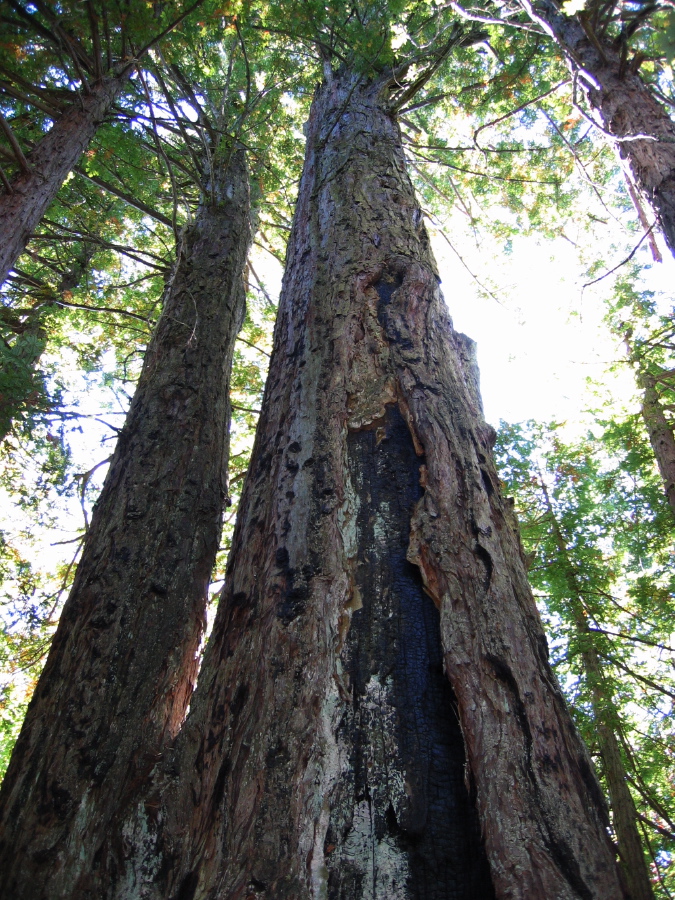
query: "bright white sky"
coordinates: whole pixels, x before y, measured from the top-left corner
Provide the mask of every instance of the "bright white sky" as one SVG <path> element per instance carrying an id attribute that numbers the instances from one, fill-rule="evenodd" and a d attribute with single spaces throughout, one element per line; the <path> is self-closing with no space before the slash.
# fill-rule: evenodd
<path id="1" fill-rule="evenodd" d="M 602 295 L 611 284 L 611 279 L 580 294 L 584 279 L 574 246 L 562 238 L 554 242 L 527 238 L 514 241 L 513 252 L 482 268 L 478 252 L 470 261 L 472 270 L 482 281 L 488 276 L 502 286 L 498 301 L 481 296 L 476 284 L 439 234 L 431 230 L 432 243 L 439 265 L 443 290 L 455 327 L 477 341 L 482 393 L 487 420 L 496 426 L 501 418 L 512 423 L 531 418 L 545 421 L 578 419 L 589 399 L 586 378 L 603 379 L 607 365 L 622 357 L 623 349 L 602 321 L 605 311 Z M 651 288 L 665 291 L 675 283 L 675 261 L 664 247 L 664 263 L 654 265 L 644 278 Z M 632 394 L 634 385 L 629 369 L 613 379 L 612 389 L 624 401 Z M 644 263 L 650 262 L 647 247 L 637 252 Z M 617 263 L 623 258 L 615 254 Z"/>

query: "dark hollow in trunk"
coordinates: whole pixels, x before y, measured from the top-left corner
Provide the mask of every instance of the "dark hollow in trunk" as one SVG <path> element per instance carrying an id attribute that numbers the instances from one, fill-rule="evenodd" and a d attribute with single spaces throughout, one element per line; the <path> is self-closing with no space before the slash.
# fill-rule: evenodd
<path id="1" fill-rule="evenodd" d="M 181 245 L 175 270 L 166 289 L 163 312 L 146 353 L 143 370 L 101 494 L 95 508 L 76 577 L 0 793 L 0 894 L 4 900 L 52 900 L 57 897 L 100 898 L 115 885 L 124 841 L 114 826 L 181 725 L 196 679 L 198 649 L 203 632 L 208 585 L 221 535 L 223 506 L 226 498 L 229 413 L 229 378 L 235 339 L 243 318 L 245 299 L 243 272 L 250 239 L 249 189 L 244 152 L 235 152 L 227 166 L 218 161 L 205 200 Z"/>
<path id="2" fill-rule="evenodd" d="M 413 900 L 489 900 L 494 897 L 476 811 L 465 785 L 466 757 L 454 693 L 444 672 L 439 612 L 424 588 L 418 568 L 407 560 L 411 515 L 423 492 L 419 473 L 425 458 L 416 454 L 410 431 L 397 406 L 387 406 L 384 418 L 348 435 L 348 465 L 357 500 L 355 590 L 363 607 L 354 610 L 342 657 L 344 671 L 353 699 L 340 725 L 341 741 L 352 748 L 350 764 L 338 786 L 325 841 L 329 900 L 347 900 L 362 896 L 395 896 L 399 891 Z M 372 845 L 372 864 L 364 873 L 354 863 L 354 842 L 361 840 Z M 404 795 L 393 782 L 407 775 Z"/>
<path id="3" fill-rule="evenodd" d="M 344 71 L 317 91 L 307 129 L 307 145 L 260 423 L 241 503 L 221 601 L 189 714 L 172 751 L 158 767 L 144 807 L 125 822 L 126 867 L 120 899 L 167 900 L 316 900 L 329 896 L 349 900 L 405 900 L 424 895 L 484 899 L 513 900 L 619 900 L 623 897 L 603 797 L 547 660 L 545 637 L 530 590 L 510 507 L 502 501 L 490 448 L 495 434 L 482 419 L 473 344 L 451 327 L 418 203 L 409 179 L 386 76 L 372 82 Z"/>
<path id="4" fill-rule="evenodd" d="M 61 116 L 28 156 L 29 171 L 18 174 L 11 182 L 12 192 L 0 193 L 0 287 L 4 282 L 65 179 L 82 155 L 126 83 L 132 68 L 127 68 L 123 74 L 109 78 L 92 87 L 91 92 L 83 96 L 77 95 L 71 107 Z"/>

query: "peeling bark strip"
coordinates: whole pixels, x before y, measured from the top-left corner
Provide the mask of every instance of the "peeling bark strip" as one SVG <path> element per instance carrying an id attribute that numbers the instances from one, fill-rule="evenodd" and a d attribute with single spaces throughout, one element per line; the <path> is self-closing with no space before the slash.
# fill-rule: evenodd
<path id="1" fill-rule="evenodd" d="M 217 171 L 192 228 L 186 233 L 172 280 L 167 286 L 162 316 L 147 351 L 141 378 L 94 514 L 74 584 L 12 758 L 1 792 L 0 896 L 9 900 L 73 897 L 99 899 L 114 885 L 123 842 L 114 839 L 116 816 L 133 797 L 183 720 L 196 674 L 196 656 L 203 631 L 208 584 L 222 530 L 222 510 L 227 491 L 227 440 L 229 421 L 229 377 L 234 344 L 244 313 L 243 273 L 250 237 L 248 176 L 242 151 Z"/>
<path id="2" fill-rule="evenodd" d="M 675 124 L 653 95 L 632 64 L 627 62 L 613 42 L 595 37 L 591 40 L 578 15 L 566 16 L 560 10 L 555 0 L 537 0 L 532 4 L 527 0 L 522 0 L 530 15 L 544 27 L 570 59 L 572 69 L 580 72 L 580 80 L 592 107 L 598 111 L 604 129 L 616 139 L 617 150 L 622 158 L 627 160 L 640 195 L 653 212 L 653 222 L 657 222 L 671 252 L 675 256 Z"/>
<path id="3" fill-rule="evenodd" d="M 128 80 L 132 68 L 128 66 L 122 74 L 105 80 L 92 87 L 90 93 L 82 96 L 78 94 L 69 110 L 61 116 L 28 156 L 29 170 L 18 174 L 11 184 L 12 192 L 0 194 L 0 287 L 3 283 L 27 244 L 30 236 L 38 224 L 66 178 L 78 161 Z"/>
<path id="4" fill-rule="evenodd" d="M 307 153 L 290 242 L 271 365 L 254 453 L 245 486 L 224 591 L 188 718 L 155 793 L 125 830 L 130 861 L 118 897 L 298 900 L 407 900 L 423 896 L 484 900 L 494 894 L 500 900 L 619 900 L 624 897 L 607 831 L 603 797 L 547 661 L 546 643 L 525 574 L 516 532 L 500 496 L 490 449 L 493 433 L 482 418 L 471 342 L 451 329 L 419 207 L 406 172 L 398 126 L 387 108 L 387 84 L 344 73 L 317 91 L 308 127 Z M 459 718 L 467 752 L 466 768 L 457 726 Z"/>

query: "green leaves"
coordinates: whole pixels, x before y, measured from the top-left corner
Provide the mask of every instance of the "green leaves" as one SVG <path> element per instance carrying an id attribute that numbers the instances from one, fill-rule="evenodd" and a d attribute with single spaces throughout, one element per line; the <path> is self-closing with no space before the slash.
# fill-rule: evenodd
<path id="1" fill-rule="evenodd" d="M 674 681 L 672 671 L 675 649 L 671 634 L 675 599 L 673 530 L 646 433 L 636 415 L 606 421 L 580 440 L 563 442 L 560 426 L 502 425 L 496 450 L 506 491 L 514 493 L 530 575 L 548 631 L 554 667 L 571 703 L 575 718 L 604 778 L 603 762 L 598 745 L 598 722 L 605 722 L 618 738 L 644 835 L 647 857 L 660 897 L 674 881 L 670 858 L 675 847 L 667 832 L 675 816 L 671 785 L 675 731 L 673 719 Z M 600 664 L 600 669 L 589 668 L 589 652 Z"/>

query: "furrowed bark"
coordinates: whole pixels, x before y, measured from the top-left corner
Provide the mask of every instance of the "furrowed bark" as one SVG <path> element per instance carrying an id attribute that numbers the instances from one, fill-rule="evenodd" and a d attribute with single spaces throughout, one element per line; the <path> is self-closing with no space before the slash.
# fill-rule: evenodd
<path id="1" fill-rule="evenodd" d="M 256 442 L 241 504 L 225 586 L 189 716 L 151 795 L 128 826 L 129 864 L 122 897 L 233 900 L 237 898 L 364 900 L 370 898 L 618 900 L 623 897 L 600 790 L 547 661 L 545 636 L 529 589 L 517 535 L 501 498 L 490 449 L 495 434 L 482 418 L 472 342 L 451 329 L 421 213 L 406 172 L 399 129 L 387 106 L 387 82 L 368 83 L 346 72 L 317 91 L 307 131 L 307 154 L 289 247 L 273 355 Z"/>
<path id="2" fill-rule="evenodd" d="M 51 129 L 27 157 L 29 171 L 22 171 L 11 182 L 11 192 L 4 191 L 0 196 L 0 285 L 3 284 L 16 261 L 25 248 L 31 235 L 59 190 L 66 177 L 77 163 L 129 78 L 131 67 L 127 67 L 123 73 L 92 86 L 90 93 L 78 95 L 68 110 L 56 120 Z"/>
<path id="3" fill-rule="evenodd" d="M 641 407 L 641 413 L 664 485 L 665 494 L 673 514 L 675 517 L 675 436 L 671 425 L 664 414 L 654 378 L 645 373 L 638 374 L 638 380 L 644 391 Z"/>
<path id="4" fill-rule="evenodd" d="M 627 161 L 640 197 L 653 212 L 653 223 L 658 225 L 671 252 L 675 255 L 675 124 L 644 83 L 632 62 L 623 59 L 619 48 L 606 39 L 592 35 L 591 26 L 584 28 L 580 16 L 565 16 L 554 0 L 521 0 L 529 14 L 547 30 L 568 57 L 573 71 L 579 72 L 579 81 L 592 107 L 598 112 L 604 129 L 616 139 L 616 146 L 620 156 Z"/>
<path id="5" fill-rule="evenodd" d="M 237 151 L 227 166 L 219 162 L 193 226 L 185 233 L 173 277 L 167 285 L 163 312 L 147 351 L 142 374 L 93 517 L 74 584 L 12 758 L 1 792 L 0 896 L 8 899 L 100 898 L 113 886 L 124 839 L 115 844 L 115 817 L 128 804 L 183 721 L 197 672 L 197 655 L 204 626 L 207 589 L 221 535 L 223 506 L 226 498 L 229 413 L 229 378 L 235 339 L 244 315 L 244 267 L 250 239 L 249 189 L 244 153 Z"/>

